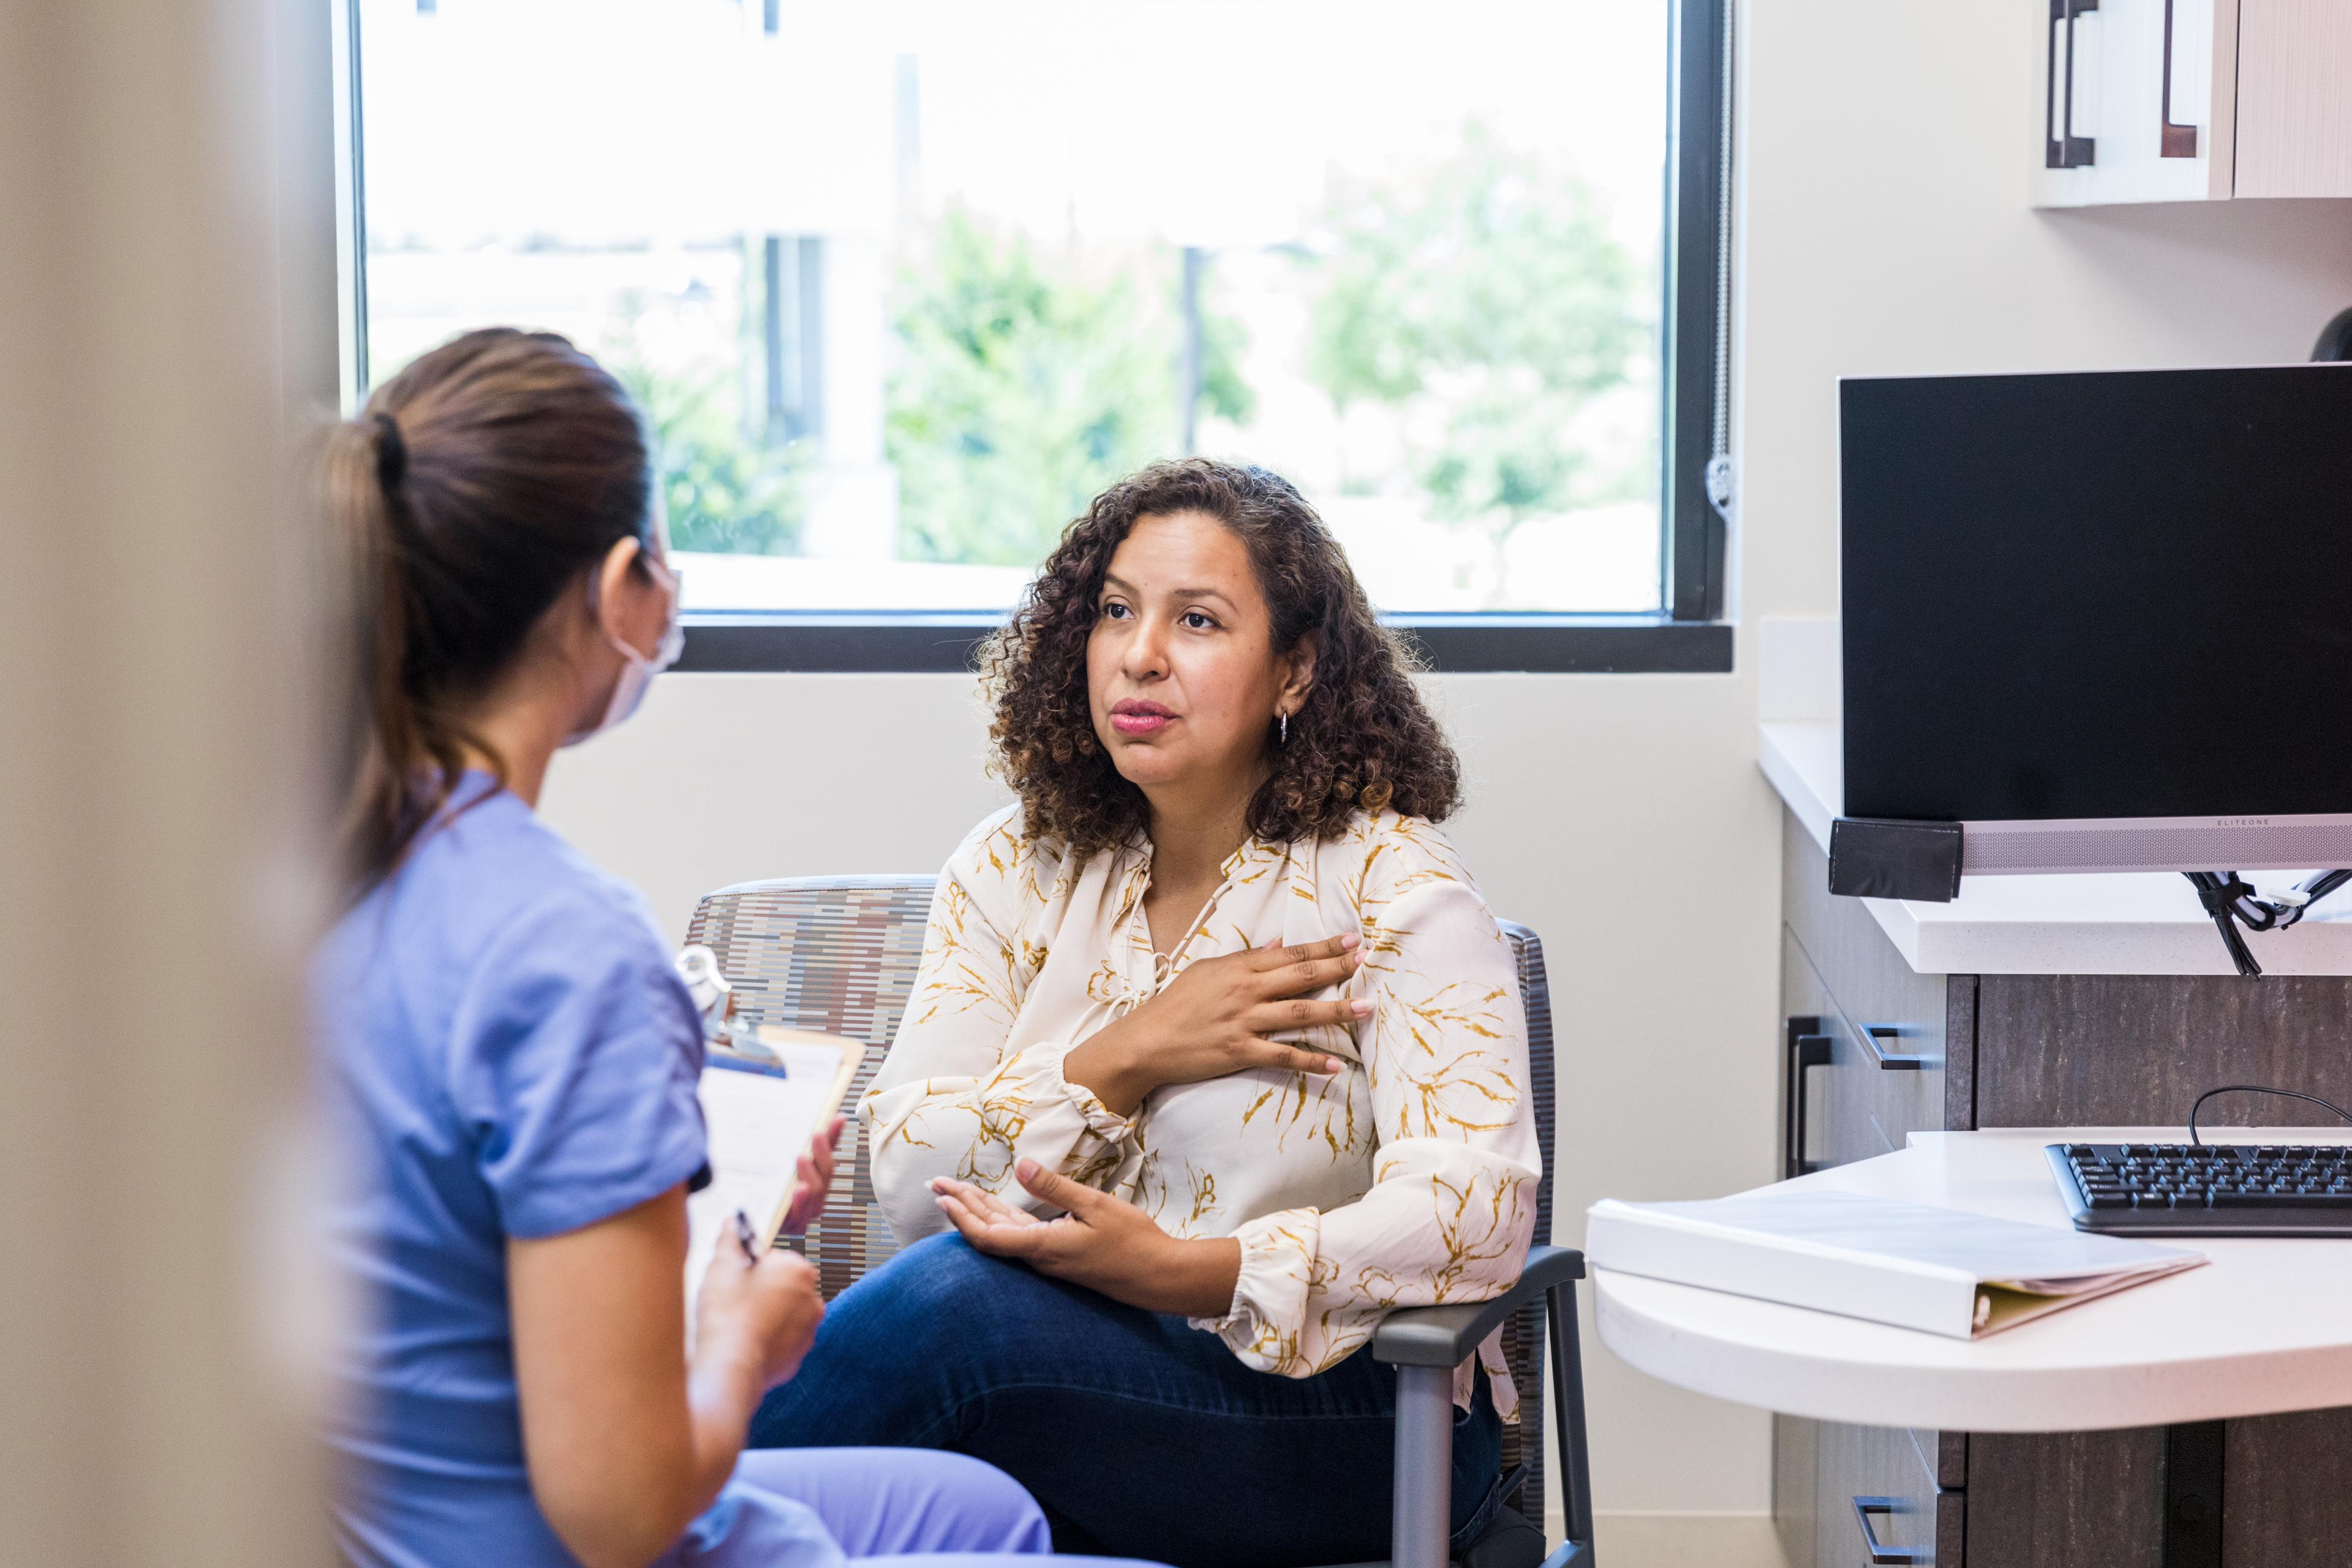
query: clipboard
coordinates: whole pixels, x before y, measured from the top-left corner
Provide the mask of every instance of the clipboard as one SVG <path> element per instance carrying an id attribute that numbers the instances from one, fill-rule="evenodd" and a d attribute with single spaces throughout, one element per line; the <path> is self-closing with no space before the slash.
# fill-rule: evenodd
<path id="1" fill-rule="evenodd" d="M 797 1187 L 796 1163 L 818 1128 L 839 1110 L 869 1048 L 861 1041 L 814 1032 L 763 1026 L 749 1035 L 735 1030 L 708 1044 L 698 1091 L 706 1129 L 710 1182 L 688 1198 L 689 1235 L 685 1282 L 690 1334 L 701 1279 L 722 1237 L 735 1246 L 733 1216 L 740 1210 L 749 1216 L 757 1247 L 763 1253 L 774 1246 Z"/>

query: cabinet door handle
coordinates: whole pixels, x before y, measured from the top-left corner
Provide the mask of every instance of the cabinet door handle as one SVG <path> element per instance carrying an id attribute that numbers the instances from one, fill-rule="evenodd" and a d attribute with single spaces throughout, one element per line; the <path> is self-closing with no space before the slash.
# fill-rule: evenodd
<path id="1" fill-rule="evenodd" d="M 2076 25 L 2081 16 L 2097 10 L 2099 0 L 2050 0 L 2051 37 L 2045 80 L 2045 165 L 2055 170 L 2094 165 L 2095 161 L 2095 139 L 2072 134 Z M 2063 91 L 2058 82 L 2063 62 L 2064 79 Z M 2063 26 L 2063 51 L 2058 32 Z"/>
<path id="2" fill-rule="evenodd" d="M 1932 1564 L 1935 1560 L 1932 1549 L 1910 1549 L 1885 1546 L 1875 1536 L 1872 1515 L 1892 1516 L 1904 1509 L 1900 1499 L 1858 1495 L 1852 1498 L 1855 1517 L 1864 1545 L 1867 1562 L 1874 1565 L 1907 1565 Z"/>
<path id="3" fill-rule="evenodd" d="M 1863 1025 L 1861 1032 L 1876 1066 L 1881 1069 L 1892 1071 L 1918 1070 L 1937 1063 L 1937 1058 L 1930 1055 L 1888 1051 L 1885 1042 L 1898 1041 L 1905 1037 L 1902 1026 L 1893 1025 Z"/>
<path id="4" fill-rule="evenodd" d="M 2199 132 L 2195 125 L 2174 123 L 2171 114 L 2171 89 L 2173 78 L 2175 0 L 2166 0 L 2163 32 L 2160 158 L 2194 158 L 2198 153 Z"/>
<path id="5" fill-rule="evenodd" d="M 1832 1058 L 1832 1037 L 1821 1032 L 1822 1021 L 1818 1016 L 1795 1016 L 1786 1019 L 1788 1115 L 1784 1157 L 1784 1180 L 1809 1173 L 1819 1168 L 1818 1163 L 1806 1158 L 1807 1107 L 1805 1069 L 1830 1065 Z"/>

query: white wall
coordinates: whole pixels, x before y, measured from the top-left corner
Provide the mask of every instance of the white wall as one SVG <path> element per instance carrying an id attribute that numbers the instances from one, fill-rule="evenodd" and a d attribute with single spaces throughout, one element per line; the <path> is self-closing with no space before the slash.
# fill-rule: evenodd
<path id="1" fill-rule="evenodd" d="M 1733 591 L 1742 618 L 1835 610 L 1834 380 L 1840 374 L 2265 362 L 2302 358 L 2324 320 L 2352 299 L 2352 204 L 2271 204 L 2044 215 L 2024 205 L 2036 93 L 2030 58 L 2037 0 L 1751 0 L 1742 5 L 1739 447 L 1745 486 Z M 1706 1195 L 1770 1179 L 1776 1101 L 1777 805 L 1752 765 L 1755 685 L 1746 629 L 1729 677 L 1440 676 L 1429 687 L 1465 756 L 1470 801 L 1454 829 L 1496 909 L 1542 931 L 1551 958 L 1559 1053 L 1559 1239 L 1573 1242 L 1592 1198 Z M 546 807 L 590 852 L 643 884 L 675 930 L 703 889 L 746 877 L 931 868 L 998 795 L 979 775 L 982 721 L 960 677 L 669 677 L 629 729 L 558 763 Z M 1588 1372 L 1602 1541 L 1620 1565 L 1769 1563 L 1767 1420 L 1647 1380 L 1596 1350 Z"/>

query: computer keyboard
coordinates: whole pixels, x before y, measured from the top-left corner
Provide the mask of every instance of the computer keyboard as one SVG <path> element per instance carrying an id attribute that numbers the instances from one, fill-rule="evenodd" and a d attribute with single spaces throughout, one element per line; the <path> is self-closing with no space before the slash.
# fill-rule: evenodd
<path id="1" fill-rule="evenodd" d="M 2251 1235 L 2352 1236 L 2352 1145 L 2107 1144 L 2048 1144 L 2044 1150 L 2077 1229 L 2132 1235 Z"/>

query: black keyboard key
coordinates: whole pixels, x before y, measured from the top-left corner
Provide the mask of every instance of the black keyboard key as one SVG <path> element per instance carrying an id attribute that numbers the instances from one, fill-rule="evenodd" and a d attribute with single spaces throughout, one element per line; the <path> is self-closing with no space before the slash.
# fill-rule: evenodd
<path id="1" fill-rule="evenodd" d="M 2128 1208 L 2131 1205 L 2131 1198 L 2120 1193 L 2095 1192 L 2087 1195 L 2085 1202 L 2093 1209 L 2103 1209 Z"/>

